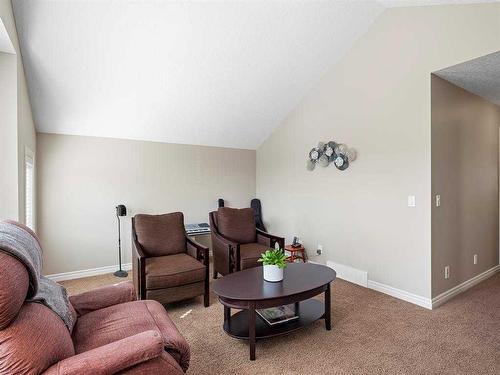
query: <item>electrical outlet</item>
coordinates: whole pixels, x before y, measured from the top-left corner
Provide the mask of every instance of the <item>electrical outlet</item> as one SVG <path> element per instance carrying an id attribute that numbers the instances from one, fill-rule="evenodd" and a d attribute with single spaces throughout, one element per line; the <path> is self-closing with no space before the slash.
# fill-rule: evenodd
<path id="1" fill-rule="evenodd" d="M 323 246 L 320 244 L 318 244 L 317 249 L 317 255 L 321 255 L 322 254 Z"/>
<path id="2" fill-rule="evenodd" d="M 441 196 L 439 195 L 437 195 L 435 196 L 436 202 L 435 201 L 436 207 L 440 207 L 441 205 Z"/>
<path id="3" fill-rule="evenodd" d="M 478 255 L 476 254 L 474 254 L 473 259 L 473 263 L 475 266 L 478 262 Z"/>
<path id="4" fill-rule="evenodd" d="M 450 275 L 450 266 L 445 266 L 444 271 L 444 277 L 445 279 L 449 279 Z"/>

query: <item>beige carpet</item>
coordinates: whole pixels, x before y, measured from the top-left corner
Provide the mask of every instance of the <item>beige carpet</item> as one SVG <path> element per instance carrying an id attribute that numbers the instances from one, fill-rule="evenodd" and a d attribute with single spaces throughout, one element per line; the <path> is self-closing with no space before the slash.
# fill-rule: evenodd
<path id="1" fill-rule="evenodd" d="M 257 361 L 249 362 L 247 343 L 227 336 L 222 330 L 223 308 L 212 294 L 210 308 L 203 308 L 201 298 L 167 307 L 167 311 L 191 346 L 192 352 L 191 366 L 188 373 L 195 374 L 494 374 L 500 374 L 500 273 L 492 277 L 433 311 L 427 310 L 376 292 L 339 280 L 334 281 L 332 289 L 332 310 L 333 326 L 331 331 L 325 331 L 323 320 L 290 335 L 257 342 Z M 71 294 L 123 280 L 109 275 L 63 282 Z"/>

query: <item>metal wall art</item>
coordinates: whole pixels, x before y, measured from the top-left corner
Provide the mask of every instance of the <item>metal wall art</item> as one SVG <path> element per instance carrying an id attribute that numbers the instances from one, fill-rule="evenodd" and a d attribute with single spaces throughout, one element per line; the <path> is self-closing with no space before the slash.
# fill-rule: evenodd
<path id="1" fill-rule="evenodd" d="M 314 147 L 309 153 L 307 163 L 307 170 L 313 171 L 317 164 L 321 165 L 323 167 L 327 167 L 332 162 L 338 170 L 344 170 L 348 168 L 350 163 L 356 159 L 356 150 L 349 148 L 344 144 L 338 143 L 331 141 L 326 143 L 322 142 L 319 142 L 317 147 Z"/>

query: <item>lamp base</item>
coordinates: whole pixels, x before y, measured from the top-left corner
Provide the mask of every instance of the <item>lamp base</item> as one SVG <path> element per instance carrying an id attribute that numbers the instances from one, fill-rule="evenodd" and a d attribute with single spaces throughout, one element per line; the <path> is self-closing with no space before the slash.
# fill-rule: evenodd
<path id="1" fill-rule="evenodd" d="M 114 276 L 119 277 L 127 277 L 128 275 L 129 274 L 125 271 L 123 270 L 119 270 L 115 272 L 114 271 Z"/>

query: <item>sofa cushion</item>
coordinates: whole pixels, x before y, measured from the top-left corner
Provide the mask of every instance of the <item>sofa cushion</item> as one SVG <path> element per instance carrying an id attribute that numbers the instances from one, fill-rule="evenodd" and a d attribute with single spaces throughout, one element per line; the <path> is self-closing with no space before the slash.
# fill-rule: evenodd
<path id="1" fill-rule="evenodd" d="M 246 244 L 240 245 L 240 254 L 241 270 L 246 269 L 262 265 L 258 260 L 263 253 L 270 248 L 268 246 L 257 243 L 250 243 Z"/>
<path id="2" fill-rule="evenodd" d="M 166 351 L 175 358 L 182 368 L 186 370 L 189 364 L 190 353 L 189 346 L 167 314 L 163 306 L 155 301 L 143 300 L 124 303 L 91 312 L 79 318 L 73 332 L 73 338 L 76 354 L 81 353 L 106 344 L 149 330 L 157 330 L 162 336 Z"/>
<path id="3" fill-rule="evenodd" d="M 172 287 L 189 284 L 205 280 L 205 266 L 200 262 L 189 255 L 184 254 L 178 254 L 159 257 L 146 258 L 146 289 L 159 289 Z"/>
<path id="4" fill-rule="evenodd" d="M 6 328 L 0 331 L 0 374 L 39 374 L 54 364 L 75 354 L 73 344 L 68 330 L 61 318 L 44 305 L 37 303 L 25 303 L 14 321 Z"/>
<path id="5" fill-rule="evenodd" d="M 29 285 L 29 276 L 26 267 L 19 261 L 15 258 L 1 251 L 0 252 L 0 329 L 6 328 L 17 315 L 27 296 Z"/>
<path id="6" fill-rule="evenodd" d="M 253 209 L 249 208 L 238 209 L 226 207 L 219 207 L 217 215 L 217 226 L 221 234 L 225 237 L 235 242 L 244 244 L 255 242 L 256 238 L 256 227 L 255 225 Z"/>
<path id="7" fill-rule="evenodd" d="M 161 256 L 181 253 L 186 251 L 186 237 L 183 216 L 181 212 L 159 215 L 153 215 L 139 214 L 134 217 L 135 229 L 139 243 L 143 248 L 147 256 Z"/>

